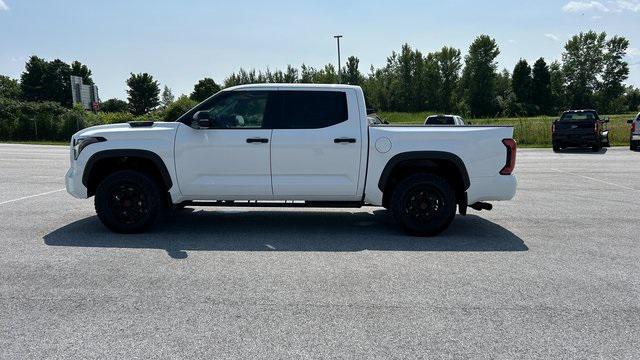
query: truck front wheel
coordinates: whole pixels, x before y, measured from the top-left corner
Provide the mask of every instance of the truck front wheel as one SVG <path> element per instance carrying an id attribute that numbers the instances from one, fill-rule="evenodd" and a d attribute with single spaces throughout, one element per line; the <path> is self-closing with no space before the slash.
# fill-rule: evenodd
<path id="1" fill-rule="evenodd" d="M 456 209 L 456 199 L 454 190 L 448 182 L 439 176 L 428 174 L 417 174 L 408 177 L 400 182 L 394 190 L 391 201 L 391 209 L 395 218 L 407 233 L 417 236 L 435 236 L 447 229 L 455 217 Z"/>
<path id="2" fill-rule="evenodd" d="M 102 223 L 112 231 L 120 233 L 141 233 L 155 223 L 161 211 L 162 205 L 160 189 L 154 180 L 145 174 L 136 171 L 124 170 L 113 173 L 106 177 L 97 187 L 94 203 L 97 214 Z"/>

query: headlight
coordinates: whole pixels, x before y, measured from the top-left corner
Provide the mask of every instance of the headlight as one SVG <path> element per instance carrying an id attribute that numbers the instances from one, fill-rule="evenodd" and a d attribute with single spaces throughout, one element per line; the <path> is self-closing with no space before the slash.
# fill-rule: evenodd
<path id="1" fill-rule="evenodd" d="M 92 144 L 106 141 L 106 139 L 102 137 L 85 137 L 87 138 L 82 138 L 74 139 L 73 142 L 73 149 L 74 159 L 77 160 L 77 159 L 84 148 Z"/>

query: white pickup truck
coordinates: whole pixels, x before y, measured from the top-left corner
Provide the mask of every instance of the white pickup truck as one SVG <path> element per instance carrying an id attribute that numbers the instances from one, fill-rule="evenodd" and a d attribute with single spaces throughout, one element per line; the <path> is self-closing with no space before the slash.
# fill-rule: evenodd
<path id="1" fill-rule="evenodd" d="M 72 196 L 84 199 L 95 195 L 95 209 L 100 220 L 111 230 L 123 233 L 141 232 L 153 225 L 165 209 L 187 206 L 314 207 L 342 207 L 381 206 L 389 209 L 402 227 L 412 235 L 433 236 L 445 230 L 453 221 L 457 208 L 465 216 L 468 207 L 478 210 L 490 210 L 492 206 L 485 201 L 512 200 L 516 191 L 515 165 L 516 145 L 511 127 L 409 126 L 369 125 L 363 90 L 356 86 L 267 84 L 232 87 L 219 92 L 173 122 L 139 122 L 91 127 L 78 132 L 71 139 L 71 166 L 66 176 L 66 188 Z"/>

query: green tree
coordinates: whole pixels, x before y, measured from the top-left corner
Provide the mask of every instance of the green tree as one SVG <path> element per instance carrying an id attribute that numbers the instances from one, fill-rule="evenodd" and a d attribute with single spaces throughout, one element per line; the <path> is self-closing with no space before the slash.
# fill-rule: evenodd
<path id="1" fill-rule="evenodd" d="M 469 53 L 465 58 L 465 67 L 463 71 L 462 81 L 464 101 L 469 113 L 473 116 L 484 116 L 493 115 L 496 109 L 495 84 L 497 64 L 495 59 L 501 53 L 495 40 L 486 35 L 482 35 L 474 40 L 469 49 Z"/>
<path id="2" fill-rule="evenodd" d="M 313 83 L 313 79 L 315 78 L 316 74 L 317 71 L 313 67 L 309 67 L 307 66 L 303 63 L 301 67 L 301 72 L 299 82 L 302 83 Z"/>
<path id="3" fill-rule="evenodd" d="M 165 84 L 161 97 L 161 108 L 166 109 L 169 105 L 175 101 L 175 97 L 172 92 L 170 88 L 169 88 Z"/>
<path id="4" fill-rule="evenodd" d="M 178 119 L 182 115 L 196 106 L 198 102 L 185 95 L 183 95 L 175 101 L 170 104 L 164 112 L 164 121 L 174 121 Z"/>
<path id="5" fill-rule="evenodd" d="M 150 75 L 147 73 L 134 74 L 132 72 L 130 78 L 125 82 L 129 88 L 127 91 L 129 106 L 132 113 L 137 116 L 146 114 L 157 107 L 159 104 L 159 96 L 160 92 L 159 83 Z"/>
<path id="6" fill-rule="evenodd" d="M 460 50 L 450 47 L 443 47 L 436 55 L 441 76 L 442 85 L 440 89 L 441 98 L 440 102 L 443 110 L 446 112 L 452 112 L 454 107 L 455 101 L 454 96 L 458 81 L 459 81 L 460 71 L 462 67 Z"/>
<path id="7" fill-rule="evenodd" d="M 71 65 L 71 75 L 82 77 L 83 81 L 84 84 L 93 85 L 94 85 L 94 82 L 92 78 L 91 79 L 92 72 L 87 66 L 82 64 L 78 61 L 74 61 Z"/>
<path id="8" fill-rule="evenodd" d="M 22 98 L 26 101 L 44 101 L 48 99 L 48 97 L 44 88 L 43 79 L 47 70 L 47 62 L 43 59 L 36 56 L 31 56 L 25 65 L 25 71 L 21 74 L 21 78 L 20 82 L 22 91 Z"/>
<path id="9" fill-rule="evenodd" d="M 628 79 L 629 71 L 629 66 L 624 60 L 629 45 L 629 41 L 623 37 L 615 36 L 606 42 L 606 52 L 603 59 L 604 65 L 600 87 L 600 107 L 603 112 L 610 112 L 625 111 L 622 109 L 616 109 L 613 105 L 614 101 L 619 100 L 625 92 L 625 88 L 623 82 Z"/>
<path id="10" fill-rule="evenodd" d="M 197 83 L 194 87 L 194 89 L 190 96 L 191 99 L 199 103 L 205 100 L 221 90 L 221 88 L 213 79 L 209 78 L 204 78 Z"/>
<path id="11" fill-rule="evenodd" d="M 72 107 L 71 78 L 71 67 L 66 63 L 58 59 L 56 59 L 46 64 L 44 75 L 43 74 L 42 81 L 43 89 L 46 95 L 44 100 L 57 102 L 67 107 Z"/>
<path id="12" fill-rule="evenodd" d="M 567 106 L 567 99 L 566 92 L 565 79 L 564 74 L 562 70 L 562 65 L 558 61 L 554 61 L 549 67 L 550 77 L 551 103 L 551 113 L 557 113 L 566 108 Z"/>
<path id="13" fill-rule="evenodd" d="M 20 98 L 22 94 L 19 82 L 16 80 L 0 74 L 0 98 L 11 99 L 16 100 Z"/>
<path id="14" fill-rule="evenodd" d="M 591 31 L 574 36 L 565 44 L 565 51 L 562 56 L 563 60 L 563 72 L 566 82 L 569 105 L 575 108 L 586 108 L 594 106 L 594 92 L 598 89 L 599 85 L 598 77 L 602 72 L 604 65 L 604 51 L 606 36 L 605 32 L 598 34 Z"/>
<path id="15" fill-rule="evenodd" d="M 512 76 L 512 84 L 513 92 L 516 98 L 516 101 L 526 106 L 528 104 L 531 102 L 532 80 L 531 72 L 531 68 L 526 60 L 522 59 L 516 64 Z"/>
<path id="16" fill-rule="evenodd" d="M 552 113 L 552 106 L 553 102 L 552 100 L 551 77 L 550 71 L 548 66 L 544 59 L 540 58 L 534 63 L 533 71 L 531 101 L 538 108 L 540 113 L 548 115 Z"/>
<path id="17" fill-rule="evenodd" d="M 128 103 L 125 101 L 119 99 L 113 98 L 105 101 L 100 104 L 100 111 L 107 113 L 122 112 L 127 112 L 128 110 Z"/>
<path id="18" fill-rule="evenodd" d="M 346 66 L 342 72 L 342 82 L 351 85 L 360 85 L 364 82 L 364 77 L 359 69 L 359 62 L 360 62 L 358 58 L 354 56 L 350 56 L 347 60 Z"/>

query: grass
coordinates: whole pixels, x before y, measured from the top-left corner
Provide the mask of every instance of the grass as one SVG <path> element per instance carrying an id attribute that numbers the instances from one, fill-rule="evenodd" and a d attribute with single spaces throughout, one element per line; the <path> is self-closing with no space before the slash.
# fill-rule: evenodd
<path id="1" fill-rule="evenodd" d="M 492 119 L 465 119 L 475 125 L 508 125 L 514 127 L 514 137 L 518 142 L 520 146 L 527 147 L 551 147 L 551 131 L 552 123 L 558 117 L 540 116 L 538 117 L 504 118 Z M 636 114 L 626 114 L 606 116 L 602 117 L 609 117 L 611 121 L 608 125 L 610 132 L 610 141 L 613 146 L 629 146 L 629 127 L 627 120 L 634 118 Z M 433 114 L 424 112 L 414 113 L 384 112 L 380 114 L 382 118 L 388 121 L 392 124 L 422 124 L 427 116 Z"/>

